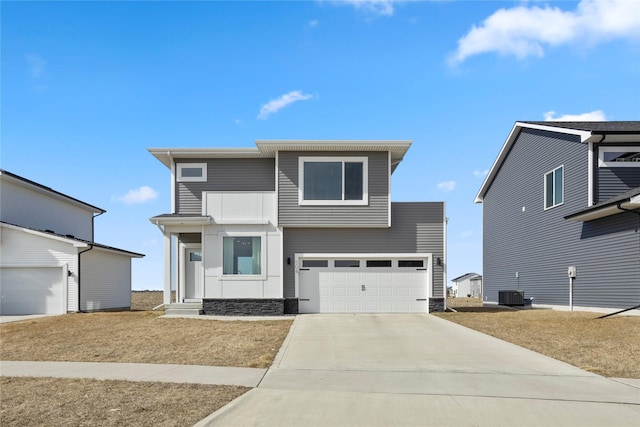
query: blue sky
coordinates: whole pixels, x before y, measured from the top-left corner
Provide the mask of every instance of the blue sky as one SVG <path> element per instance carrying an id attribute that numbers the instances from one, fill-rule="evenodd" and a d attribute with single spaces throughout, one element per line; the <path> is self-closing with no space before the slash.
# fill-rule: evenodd
<path id="1" fill-rule="evenodd" d="M 147 254 L 146 258 L 133 261 L 133 289 L 160 289 L 162 285 L 162 234 L 147 218 L 170 211 L 169 171 L 146 151 L 147 147 L 253 147 L 255 139 L 409 139 L 415 142 L 391 180 L 393 201 L 446 201 L 448 219 L 448 279 L 482 269 L 482 209 L 472 201 L 515 121 L 565 119 L 592 120 L 640 120 L 640 0 L 586 1 L 555 2 L 463 1 L 151 2 L 1 2 L 1 167 L 107 210 L 96 222 L 97 242 Z"/>

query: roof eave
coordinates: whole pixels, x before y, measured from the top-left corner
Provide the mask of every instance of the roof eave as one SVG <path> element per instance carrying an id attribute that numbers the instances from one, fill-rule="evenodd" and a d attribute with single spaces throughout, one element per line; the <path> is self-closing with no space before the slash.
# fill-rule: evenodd
<path id="1" fill-rule="evenodd" d="M 625 201 L 615 203 L 595 209 L 584 212 L 566 216 L 564 219 L 577 222 L 585 222 L 606 217 L 633 210 L 640 209 L 640 194 Z"/>
<path id="2" fill-rule="evenodd" d="M 500 167 L 506 158 L 510 149 L 517 138 L 521 129 L 526 128 L 566 134 L 576 135 L 580 137 L 580 141 L 584 143 L 593 142 L 594 136 L 593 132 L 589 131 L 566 128 L 556 127 L 552 125 L 544 125 L 521 122 L 515 122 L 513 127 L 498 156 L 494 162 L 481 187 L 474 200 L 474 203 L 482 203 L 483 199 L 498 171 Z M 596 138 L 602 138 L 599 133 Z"/>

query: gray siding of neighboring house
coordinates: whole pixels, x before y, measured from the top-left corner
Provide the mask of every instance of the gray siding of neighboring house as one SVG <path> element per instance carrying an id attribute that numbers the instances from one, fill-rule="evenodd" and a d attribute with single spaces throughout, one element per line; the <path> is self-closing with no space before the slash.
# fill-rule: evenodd
<path id="1" fill-rule="evenodd" d="M 483 275 L 485 300 L 498 302 L 498 290 L 520 289 L 525 291 L 525 297 L 534 297 L 534 304 L 569 305 L 569 281 L 567 273 L 568 266 L 576 266 L 578 271 L 574 286 L 574 306 L 624 308 L 640 303 L 640 236 L 638 230 L 638 215 L 625 213 L 585 223 L 568 221 L 562 217 L 587 208 L 587 146 L 572 136 L 527 129 L 520 134 L 486 194 L 483 203 L 484 261 Z M 564 164 L 564 204 L 544 211 L 544 173 Z"/>
<path id="2" fill-rule="evenodd" d="M 207 182 L 175 182 L 176 194 L 175 214 L 191 214 L 200 215 L 202 211 L 202 191 L 275 191 L 275 159 L 271 158 L 235 159 L 231 158 L 222 158 L 218 159 L 176 159 L 175 163 L 200 163 L 207 161 Z"/>
<path id="3" fill-rule="evenodd" d="M 444 297 L 443 279 L 444 267 L 436 265 L 436 258 L 444 258 L 444 202 L 417 202 L 415 203 L 391 203 L 392 228 L 342 228 L 338 229 L 316 228 L 285 228 L 283 236 L 283 250 L 284 297 L 289 298 L 295 297 L 295 274 L 293 262 L 297 253 L 433 253 L 433 294 L 429 297 L 438 298 Z M 293 261 L 287 265 L 287 257 Z"/>
<path id="4" fill-rule="evenodd" d="M 389 179 L 388 152 L 378 152 L 349 153 L 341 152 L 280 152 L 278 162 L 279 171 L 278 175 L 279 211 L 279 224 L 283 226 L 308 226 L 327 227 L 343 226 L 362 227 L 379 226 L 384 227 L 388 225 L 389 195 Z M 365 206 L 300 206 L 298 188 L 298 160 L 300 156 L 368 157 L 368 181 L 369 204 Z"/>
<path id="5" fill-rule="evenodd" d="M 619 195 L 631 189 L 640 187 L 640 168 L 636 167 L 617 167 L 608 168 L 602 167 L 598 169 L 598 196 L 597 201 L 602 202 Z"/>

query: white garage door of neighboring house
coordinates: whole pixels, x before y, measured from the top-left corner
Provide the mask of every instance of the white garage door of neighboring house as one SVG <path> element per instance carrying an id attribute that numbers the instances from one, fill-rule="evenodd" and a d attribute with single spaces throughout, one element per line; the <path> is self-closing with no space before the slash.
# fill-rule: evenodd
<path id="1" fill-rule="evenodd" d="M 298 259 L 299 281 L 299 313 L 364 313 L 381 312 L 385 313 L 406 312 L 428 312 L 428 258 L 414 259 L 403 257 L 404 258 L 346 259 L 316 258 Z"/>
<path id="2" fill-rule="evenodd" d="M 0 272 L 0 315 L 48 314 L 63 314 L 65 310 L 65 291 L 63 271 L 63 267 L 1 267 Z"/>

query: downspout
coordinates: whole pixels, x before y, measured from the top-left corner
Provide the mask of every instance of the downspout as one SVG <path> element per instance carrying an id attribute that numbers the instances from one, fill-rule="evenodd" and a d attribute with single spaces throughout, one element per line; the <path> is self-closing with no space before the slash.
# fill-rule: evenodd
<path id="1" fill-rule="evenodd" d="M 92 230 L 91 242 L 94 242 L 95 240 L 95 218 L 105 213 L 106 211 L 103 210 L 103 211 L 99 213 L 96 215 L 92 216 Z"/>
<path id="2" fill-rule="evenodd" d="M 81 255 L 84 253 L 89 251 L 93 249 L 94 247 L 93 243 L 89 243 L 89 248 L 85 250 L 78 253 L 78 260 L 77 273 L 78 279 L 77 277 L 78 297 L 78 312 L 82 313 L 83 312 L 81 308 Z"/>

